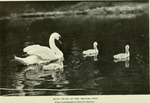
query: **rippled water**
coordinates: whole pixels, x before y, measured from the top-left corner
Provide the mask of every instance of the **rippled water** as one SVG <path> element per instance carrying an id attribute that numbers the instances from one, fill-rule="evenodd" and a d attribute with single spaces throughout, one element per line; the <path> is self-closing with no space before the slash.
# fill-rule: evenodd
<path id="1" fill-rule="evenodd" d="M 148 40 L 149 36 L 148 29 L 148 17 L 147 13 L 142 15 L 134 18 L 100 18 L 96 16 L 72 16 L 62 17 L 55 19 L 48 18 L 42 19 L 27 18 L 9 19 L 0 20 L 0 25 L 1 45 L 0 47 L 1 51 L 0 62 L 1 60 L 0 69 L 0 81 L 1 95 L 96 95 L 119 94 L 149 94 L 149 50 L 148 52 L 149 45 Z M 23 48 L 29 45 L 38 44 L 48 46 L 48 40 L 51 33 L 57 32 L 63 37 L 61 38 L 62 44 L 56 42 L 57 46 L 61 49 L 64 54 L 64 66 L 63 70 L 53 71 L 55 70 L 48 71 L 44 71 L 41 66 L 37 65 L 28 66 L 24 66 L 17 62 L 13 60 L 15 55 L 24 57 Z M 130 52 L 131 56 L 128 60 L 120 62 L 114 62 L 113 57 L 116 53 L 124 52 L 124 48 L 126 44 L 130 45 Z M 99 53 L 97 57 L 97 61 L 94 60 L 94 57 L 83 57 L 82 51 L 87 49 L 92 48 L 94 40 L 98 42 Z M 29 69 L 26 73 L 26 69 Z"/>

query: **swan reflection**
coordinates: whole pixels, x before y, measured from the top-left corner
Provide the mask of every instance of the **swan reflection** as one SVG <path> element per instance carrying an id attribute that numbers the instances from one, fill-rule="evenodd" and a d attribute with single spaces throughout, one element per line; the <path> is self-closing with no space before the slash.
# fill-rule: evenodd
<path id="1" fill-rule="evenodd" d="M 15 85 L 17 90 L 18 90 L 19 94 L 19 96 L 25 96 L 26 92 L 22 89 L 26 86 L 23 84 L 22 85 L 22 81 L 18 80 Z"/>
<path id="2" fill-rule="evenodd" d="M 58 79 L 62 78 L 62 77 L 61 73 L 62 75 L 64 70 L 63 67 L 63 60 L 59 59 L 61 60 L 55 61 L 57 62 L 50 63 L 46 65 L 31 65 L 24 67 L 22 72 L 20 73 L 24 74 L 24 77 L 21 78 L 24 78 L 26 80 L 42 81 L 54 81 Z"/>
<path id="3" fill-rule="evenodd" d="M 53 63 L 50 63 L 46 65 L 31 65 L 26 67 L 24 71 L 25 71 L 25 78 L 28 79 L 37 80 L 35 79 L 39 80 L 43 80 L 44 77 L 51 75 L 54 80 L 56 79 L 56 76 L 55 75 L 59 72 L 63 72 L 63 62 L 61 59 Z"/>
<path id="4" fill-rule="evenodd" d="M 128 58 L 116 59 L 114 59 L 114 61 L 115 63 L 120 62 L 125 62 L 125 67 L 128 68 L 129 67 L 129 63 L 130 57 L 126 57 Z"/>

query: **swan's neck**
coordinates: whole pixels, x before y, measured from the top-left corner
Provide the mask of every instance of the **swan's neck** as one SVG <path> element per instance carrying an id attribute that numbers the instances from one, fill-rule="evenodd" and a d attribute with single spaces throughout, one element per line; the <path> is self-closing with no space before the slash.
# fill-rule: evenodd
<path id="1" fill-rule="evenodd" d="M 128 55 L 130 55 L 129 50 L 130 49 L 125 49 L 125 53 Z"/>
<path id="2" fill-rule="evenodd" d="M 49 40 L 49 45 L 52 50 L 57 54 L 55 55 L 62 56 L 63 58 L 63 54 L 60 50 L 56 45 L 55 43 L 55 39 L 54 36 L 51 36 Z"/>
<path id="3" fill-rule="evenodd" d="M 62 69 L 64 65 L 63 64 L 63 59 L 62 61 L 60 57 L 59 62 L 60 65 Z"/>
<path id="4" fill-rule="evenodd" d="M 94 45 L 94 50 L 98 50 L 96 45 Z"/>

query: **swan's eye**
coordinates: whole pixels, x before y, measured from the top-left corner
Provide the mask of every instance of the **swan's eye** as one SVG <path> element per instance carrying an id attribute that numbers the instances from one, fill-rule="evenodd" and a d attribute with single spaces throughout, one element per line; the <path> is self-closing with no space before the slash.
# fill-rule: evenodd
<path id="1" fill-rule="evenodd" d="M 127 44 L 126 49 L 129 49 L 129 46 Z"/>

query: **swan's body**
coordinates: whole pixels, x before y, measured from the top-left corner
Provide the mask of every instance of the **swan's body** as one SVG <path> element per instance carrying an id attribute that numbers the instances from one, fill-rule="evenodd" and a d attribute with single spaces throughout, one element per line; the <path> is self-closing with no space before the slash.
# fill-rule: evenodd
<path id="1" fill-rule="evenodd" d="M 32 46 L 28 46 L 23 49 L 23 51 L 30 55 L 36 55 L 40 57 L 41 57 L 41 59 L 47 60 L 57 58 L 54 56 L 56 56 L 54 51 L 51 49 L 45 46 L 35 45 L 30 45 Z"/>
<path id="2" fill-rule="evenodd" d="M 128 58 L 116 59 L 114 59 L 114 61 L 115 63 L 120 62 L 125 62 L 125 67 L 128 68 L 129 67 L 129 63 L 130 57 L 126 57 Z"/>
<path id="3" fill-rule="evenodd" d="M 130 56 L 129 49 L 129 45 L 126 45 L 125 48 L 125 53 L 120 53 L 116 55 L 114 55 L 114 59 L 121 59 L 128 58 Z"/>
<path id="4" fill-rule="evenodd" d="M 131 60 L 130 59 L 130 57 L 126 57 L 128 58 L 116 59 L 114 59 L 115 64 L 116 63 L 119 62 L 123 62 Z"/>
<path id="5" fill-rule="evenodd" d="M 84 57 L 91 56 L 93 56 L 98 55 L 98 51 L 97 46 L 98 45 L 97 42 L 94 42 L 93 45 L 94 49 L 90 49 L 83 51 L 83 53 Z"/>
<path id="6" fill-rule="evenodd" d="M 38 45 L 34 45 L 28 46 L 23 49 L 23 51 L 27 53 L 27 54 L 30 55 L 25 58 L 16 57 L 15 55 L 15 59 L 16 59 L 22 63 L 26 65 L 37 64 L 45 62 L 48 62 L 56 60 L 60 58 L 63 58 L 63 53 L 57 48 L 55 44 L 55 40 L 59 40 L 60 36 L 58 33 L 52 33 L 49 39 L 49 44 L 50 48 L 45 46 Z"/>

